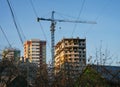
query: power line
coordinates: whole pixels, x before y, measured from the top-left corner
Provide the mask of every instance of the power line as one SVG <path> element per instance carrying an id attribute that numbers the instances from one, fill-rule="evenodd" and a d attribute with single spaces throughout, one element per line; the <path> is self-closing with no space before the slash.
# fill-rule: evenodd
<path id="1" fill-rule="evenodd" d="M 19 29 L 20 29 L 23 36 L 24 40 L 26 40 L 26 37 L 19 23 L 18 22 Z"/>
<path id="2" fill-rule="evenodd" d="M 21 37 L 23 36 L 24 40 L 26 40 L 26 37 L 21 27 L 16 15 L 15 12 L 14 8 L 13 8 L 11 4 L 12 10 L 13 10 L 16 22 L 19 28 L 19 30 L 21 30 L 20 34 L 21 33 L 22 34 Z M 11 1 L 11 3 L 12 3 L 12 2 Z M 23 39 L 22 38 L 22 40 L 23 40 Z"/>
<path id="3" fill-rule="evenodd" d="M 5 37 L 5 38 L 9 45 L 9 47 L 12 47 L 7 37 L 7 36 L 1 26 L 0 24 L 0 28 L 2 32 Z"/>
<path id="4" fill-rule="evenodd" d="M 79 12 L 79 14 L 76 20 L 78 20 L 80 17 L 85 3 L 85 0 L 83 0 L 83 2 L 81 8 Z M 71 35 L 72 37 L 74 33 L 77 26 L 77 24 L 76 22 L 73 28 L 73 30 Z"/>
<path id="5" fill-rule="evenodd" d="M 32 0 L 29 0 L 33 10 L 36 17 L 37 19 L 38 16 L 35 8 L 33 4 Z M 39 25 L 41 29 L 46 40 L 48 42 L 47 39 L 45 32 L 41 23 L 39 21 Z M 47 42 L 49 49 L 50 47 L 49 42 L 48 44 Z"/>
<path id="6" fill-rule="evenodd" d="M 10 9 L 10 10 L 13 20 L 15 26 L 18 34 L 19 35 L 19 39 L 20 39 L 22 46 L 23 44 L 23 42 L 22 37 L 20 33 L 19 29 L 16 22 L 14 13 L 11 5 L 9 1 L 10 0 L 7 0 L 8 5 Z"/>
<path id="7" fill-rule="evenodd" d="M 99 20 L 100 17 L 103 13 L 108 5 L 108 3 L 105 3 L 103 7 L 101 9 L 97 16 L 96 15 L 95 21 Z M 93 29 L 94 25 L 91 25 L 88 29 L 88 31 L 86 33 L 87 36 L 87 33 L 91 30 L 89 29 Z M 110 0 L 108 0 L 108 1 L 109 1 Z"/>
<path id="8" fill-rule="evenodd" d="M 37 13 L 33 4 L 32 0 L 29 0 L 31 5 L 36 17 L 38 17 Z"/>
<path id="9" fill-rule="evenodd" d="M 19 30 L 21 30 L 20 34 L 21 33 L 22 34 L 21 37 L 23 36 L 24 40 L 26 40 L 26 37 L 21 27 L 16 15 L 14 9 L 12 9 L 14 13 L 16 20 L 16 22 L 19 28 Z M 13 7 L 12 6 L 12 8 L 13 8 Z"/>
<path id="10" fill-rule="evenodd" d="M 12 5 L 12 1 L 11 3 L 10 1 L 12 9 L 13 10 L 16 22 L 19 28 L 20 31 L 21 29 L 21 32 L 20 32 L 22 35 L 25 41 L 26 39 L 26 37 L 21 27 L 19 22 L 15 13 L 15 11 Z"/>

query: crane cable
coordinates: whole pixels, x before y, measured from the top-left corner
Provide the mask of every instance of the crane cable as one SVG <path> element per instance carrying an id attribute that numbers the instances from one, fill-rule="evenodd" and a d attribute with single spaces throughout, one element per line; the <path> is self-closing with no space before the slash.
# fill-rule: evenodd
<path id="1" fill-rule="evenodd" d="M 85 0 L 83 0 L 83 2 L 81 8 L 79 12 L 79 14 L 76 20 L 78 20 L 80 17 L 85 3 Z M 73 28 L 71 36 L 73 37 L 73 35 L 77 26 L 77 24 L 76 22 Z"/>
<path id="2" fill-rule="evenodd" d="M 10 3 L 9 0 L 7 0 L 8 5 L 10 9 L 10 10 L 13 20 L 15 26 L 18 34 L 19 35 L 19 39 L 20 39 L 22 46 L 23 44 L 22 36 L 21 35 L 18 27 L 15 19 L 15 16 Z"/>
<path id="3" fill-rule="evenodd" d="M 108 3 L 104 3 L 103 7 L 101 8 L 99 13 L 98 14 L 95 19 L 95 21 L 99 20 L 101 15 L 103 14 L 108 5 Z M 87 36 L 88 32 L 92 29 L 94 29 L 92 28 L 96 25 L 91 25 L 88 29 L 88 31 L 86 31 L 85 36 Z"/>
<path id="4" fill-rule="evenodd" d="M 33 10 L 37 19 L 38 16 L 36 10 L 33 4 L 32 0 L 29 0 Z M 47 42 L 48 42 L 47 39 L 46 35 L 43 28 L 42 24 L 39 22 L 39 26 L 40 26 L 44 36 Z M 50 48 L 50 47 L 49 43 L 47 43 L 49 48 Z"/>
<path id="5" fill-rule="evenodd" d="M 4 31 L 2 27 L 1 26 L 0 24 L 0 28 L 2 32 L 5 37 L 5 38 L 9 45 L 9 47 L 12 47 L 7 37 L 7 36 Z"/>
<path id="6" fill-rule="evenodd" d="M 73 19 L 77 18 L 66 14 L 63 14 L 59 12 L 55 11 L 56 14 L 62 18 L 66 20 L 70 20 L 67 18 L 64 17 L 75 18 Z"/>

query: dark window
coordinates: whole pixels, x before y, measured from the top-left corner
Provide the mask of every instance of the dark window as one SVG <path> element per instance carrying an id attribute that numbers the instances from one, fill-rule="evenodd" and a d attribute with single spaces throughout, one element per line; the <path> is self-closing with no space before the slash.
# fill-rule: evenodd
<path id="1" fill-rule="evenodd" d="M 85 57 L 85 55 L 82 56 Z"/>
<path id="2" fill-rule="evenodd" d="M 80 61 L 82 60 L 80 59 L 79 59 Z"/>
<path id="3" fill-rule="evenodd" d="M 67 53 L 67 51 L 64 52 Z"/>

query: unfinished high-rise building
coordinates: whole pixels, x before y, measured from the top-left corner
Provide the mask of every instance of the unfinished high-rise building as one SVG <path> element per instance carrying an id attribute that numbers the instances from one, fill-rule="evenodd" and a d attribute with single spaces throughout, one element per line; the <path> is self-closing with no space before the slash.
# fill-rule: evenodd
<path id="1" fill-rule="evenodd" d="M 55 61 L 54 59 L 55 63 L 55 73 L 58 74 L 62 69 L 65 73 L 67 77 L 67 75 L 71 76 L 71 78 L 74 78 L 78 76 L 79 76 L 79 75 L 82 71 L 86 64 L 86 39 L 74 38 L 64 38 L 56 44 L 55 49 Z"/>

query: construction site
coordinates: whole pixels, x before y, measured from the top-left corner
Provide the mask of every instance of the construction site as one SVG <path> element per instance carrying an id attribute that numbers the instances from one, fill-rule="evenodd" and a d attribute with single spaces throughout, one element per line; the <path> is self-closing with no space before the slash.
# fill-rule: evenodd
<path id="1" fill-rule="evenodd" d="M 50 1 L 35 1 L 31 0 L 23 1 L 16 1 L 6 0 L 4 1 L 0 0 L 0 11 L 2 11 L 0 23 L 0 67 L 0 87 L 120 87 L 120 59 L 119 52 L 120 50 L 119 45 L 119 41 L 115 38 L 119 37 L 118 35 L 119 29 L 119 25 L 116 26 L 118 16 L 119 12 L 117 11 L 118 1 L 113 2 L 95 0 L 87 1 L 89 0 L 71 1 L 57 1 L 59 2 L 54 1 L 48 2 Z M 112 13 L 108 8 L 114 9 Z M 49 9 L 51 11 L 46 15 L 42 15 L 47 13 Z M 62 14 L 64 13 L 68 13 L 70 15 Z M 115 2 L 116 6 L 112 4 Z M 56 11 L 60 10 L 62 13 Z M 78 15 L 77 17 L 74 15 Z"/>

